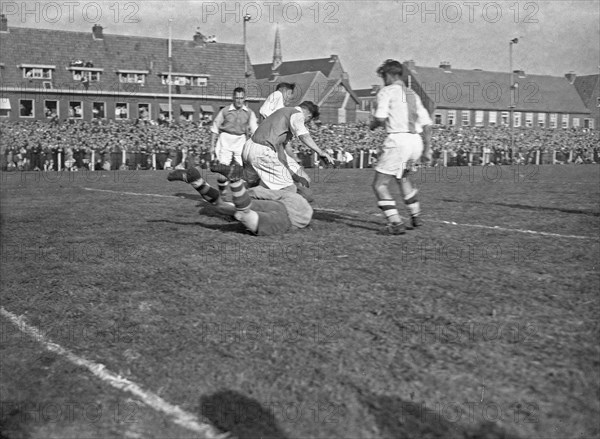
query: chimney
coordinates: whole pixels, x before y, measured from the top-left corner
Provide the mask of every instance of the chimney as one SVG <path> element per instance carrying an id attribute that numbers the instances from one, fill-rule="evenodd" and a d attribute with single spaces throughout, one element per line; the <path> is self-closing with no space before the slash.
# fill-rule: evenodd
<path id="1" fill-rule="evenodd" d="M 449 72 L 451 71 L 451 64 L 447 61 L 442 61 L 439 66 L 439 68 L 443 69 L 444 71 Z"/>
<path id="2" fill-rule="evenodd" d="M 330 58 L 330 62 L 337 62 L 338 60 L 338 55 L 332 54 Z"/>
<path id="3" fill-rule="evenodd" d="M 199 47 L 205 46 L 206 38 L 199 30 L 197 30 L 193 37 L 193 40 L 194 46 Z"/>
<path id="4" fill-rule="evenodd" d="M 5 14 L 1 14 L 0 17 L 0 32 L 8 32 L 8 22 L 7 18 Z"/>
<path id="5" fill-rule="evenodd" d="M 414 70 L 415 66 L 416 65 L 414 60 L 409 60 L 404 63 L 404 67 L 409 70 L 412 71 Z"/>
<path id="6" fill-rule="evenodd" d="M 570 84 L 574 84 L 574 83 L 576 76 L 575 72 L 573 71 L 568 72 L 570 73 L 565 74 L 565 76 L 569 82 Z"/>
<path id="7" fill-rule="evenodd" d="M 372 87 L 370 95 L 376 95 L 380 89 L 382 87 L 379 85 L 373 85 L 372 84 L 371 89 Z"/>
<path id="8" fill-rule="evenodd" d="M 92 29 L 93 34 L 93 38 L 96 40 L 102 40 L 103 38 L 103 27 L 97 24 L 95 24 Z"/>
<path id="9" fill-rule="evenodd" d="M 524 70 L 514 70 L 513 73 L 517 75 L 520 78 L 525 78 L 526 76 Z"/>

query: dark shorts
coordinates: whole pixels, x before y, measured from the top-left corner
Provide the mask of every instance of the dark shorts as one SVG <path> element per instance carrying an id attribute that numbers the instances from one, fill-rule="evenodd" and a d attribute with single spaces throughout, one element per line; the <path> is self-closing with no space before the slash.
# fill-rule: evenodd
<path id="1" fill-rule="evenodd" d="M 257 235 L 273 235 L 282 234 L 292 228 L 292 225 L 289 218 L 287 210 L 284 204 L 278 201 L 252 199 L 251 209 L 258 213 L 259 218 Z"/>

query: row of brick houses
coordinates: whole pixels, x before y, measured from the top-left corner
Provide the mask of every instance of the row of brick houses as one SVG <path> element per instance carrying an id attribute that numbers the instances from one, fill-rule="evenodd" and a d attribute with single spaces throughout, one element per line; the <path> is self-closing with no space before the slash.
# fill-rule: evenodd
<path id="1" fill-rule="evenodd" d="M 420 95 L 436 124 L 451 126 L 510 126 L 511 88 L 511 76 L 508 72 L 456 69 L 446 62 L 440 63 L 439 67 L 425 67 L 417 66 L 414 61 L 403 62 L 405 82 Z M 593 81 L 598 75 L 578 79 L 573 73 L 560 77 L 544 75 L 530 75 L 523 71 L 515 71 L 512 76 L 513 92 L 513 126 L 518 127 L 563 128 L 598 128 L 598 81 Z M 367 114 L 372 110 L 376 97 L 378 85 L 368 89 L 355 90 L 360 102 L 360 110 Z"/>
<path id="2" fill-rule="evenodd" d="M 90 33 L 13 27 L 8 27 L 6 17 L 2 17 L 0 24 L 0 84 L 2 92 L 0 103 L 0 119 L 19 120 L 53 118 L 91 120 L 95 118 L 122 119 L 153 119 L 168 118 L 171 111 L 173 119 L 202 120 L 230 103 L 233 88 L 245 85 L 244 59 L 247 55 L 242 44 L 215 43 L 198 32 L 188 40 L 172 40 L 171 96 L 172 108 L 169 108 L 169 79 L 168 39 L 164 38 L 142 37 L 104 34 L 101 26 L 95 25 Z M 253 84 L 248 93 L 248 105 L 256 110 L 263 102 L 262 91 L 258 89 L 253 73 L 249 72 L 247 80 Z"/>

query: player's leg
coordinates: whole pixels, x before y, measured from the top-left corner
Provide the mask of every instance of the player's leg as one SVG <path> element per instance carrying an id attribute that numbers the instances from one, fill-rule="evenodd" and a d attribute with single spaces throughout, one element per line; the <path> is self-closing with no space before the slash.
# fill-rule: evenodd
<path id="1" fill-rule="evenodd" d="M 260 178 L 262 185 L 270 189 L 277 190 L 285 188 L 294 184 L 292 175 L 288 169 L 280 162 L 276 152 L 267 146 L 254 143 L 250 138 L 244 146 L 243 157 L 244 163 L 250 164 Z"/>
<path id="2" fill-rule="evenodd" d="M 218 206 L 223 203 L 218 190 L 210 186 L 202 177 L 198 169 L 192 167 L 186 170 L 175 170 L 168 174 L 167 180 L 172 181 L 182 181 L 191 185 L 202 197 L 202 198 L 211 203 Z"/>
<path id="3" fill-rule="evenodd" d="M 411 218 L 411 223 L 412 227 L 418 227 L 422 225 L 420 204 L 417 195 L 418 190 L 410 180 L 409 178 L 413 165 L 420 157 L 423 151 L 423 144 L 420 135 L 416 134 L 411 134 L 405 145 L 410 152 L 406 157 L 407 161 L 403 163 L 398 176 L 398 183 L 406 206 L 409 211 Z"/>

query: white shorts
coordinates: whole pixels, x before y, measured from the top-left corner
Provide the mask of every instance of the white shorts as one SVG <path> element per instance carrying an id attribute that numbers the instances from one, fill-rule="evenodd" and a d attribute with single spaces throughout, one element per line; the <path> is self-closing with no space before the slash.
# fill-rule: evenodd
<path id="1" fill-rule="evenodd" d="M 279 190 L 294 184 L 291 173 L 280 161 L 275 151 L 268 146 L 255 143 L 249 138 L 245 144 L 243 149 L 242 158 L 246 167 L 250 166 L 260 178 L 263 185 L 272 190 Z M 288 156 L 288 166 L 295 172 L 300 167 L 294 159 Z"/>
<path id="2" fill-rule="evenodd" d="M 215 148 L 215 155 L 218 162 L 228 165 L 234 160 L 240 165 L 242 165 L 242 152 L 246 138 L 245 134 L 239 135 L 234 135 L 222 132 L 219 135 Z"/>
<path id="3" fill-rule="evenodd" d="M 423 152 L 423 142 L 420 134 L 402 133 L 394 133 L 388 135 L 384 142 L 383 147 L 378 157 L 377 163 L 375 170 L 383 174 L 394 175 L 397 179 L 403 176 L 405 169 L 410 169 L 413 163 L 419 160 Z"/>

